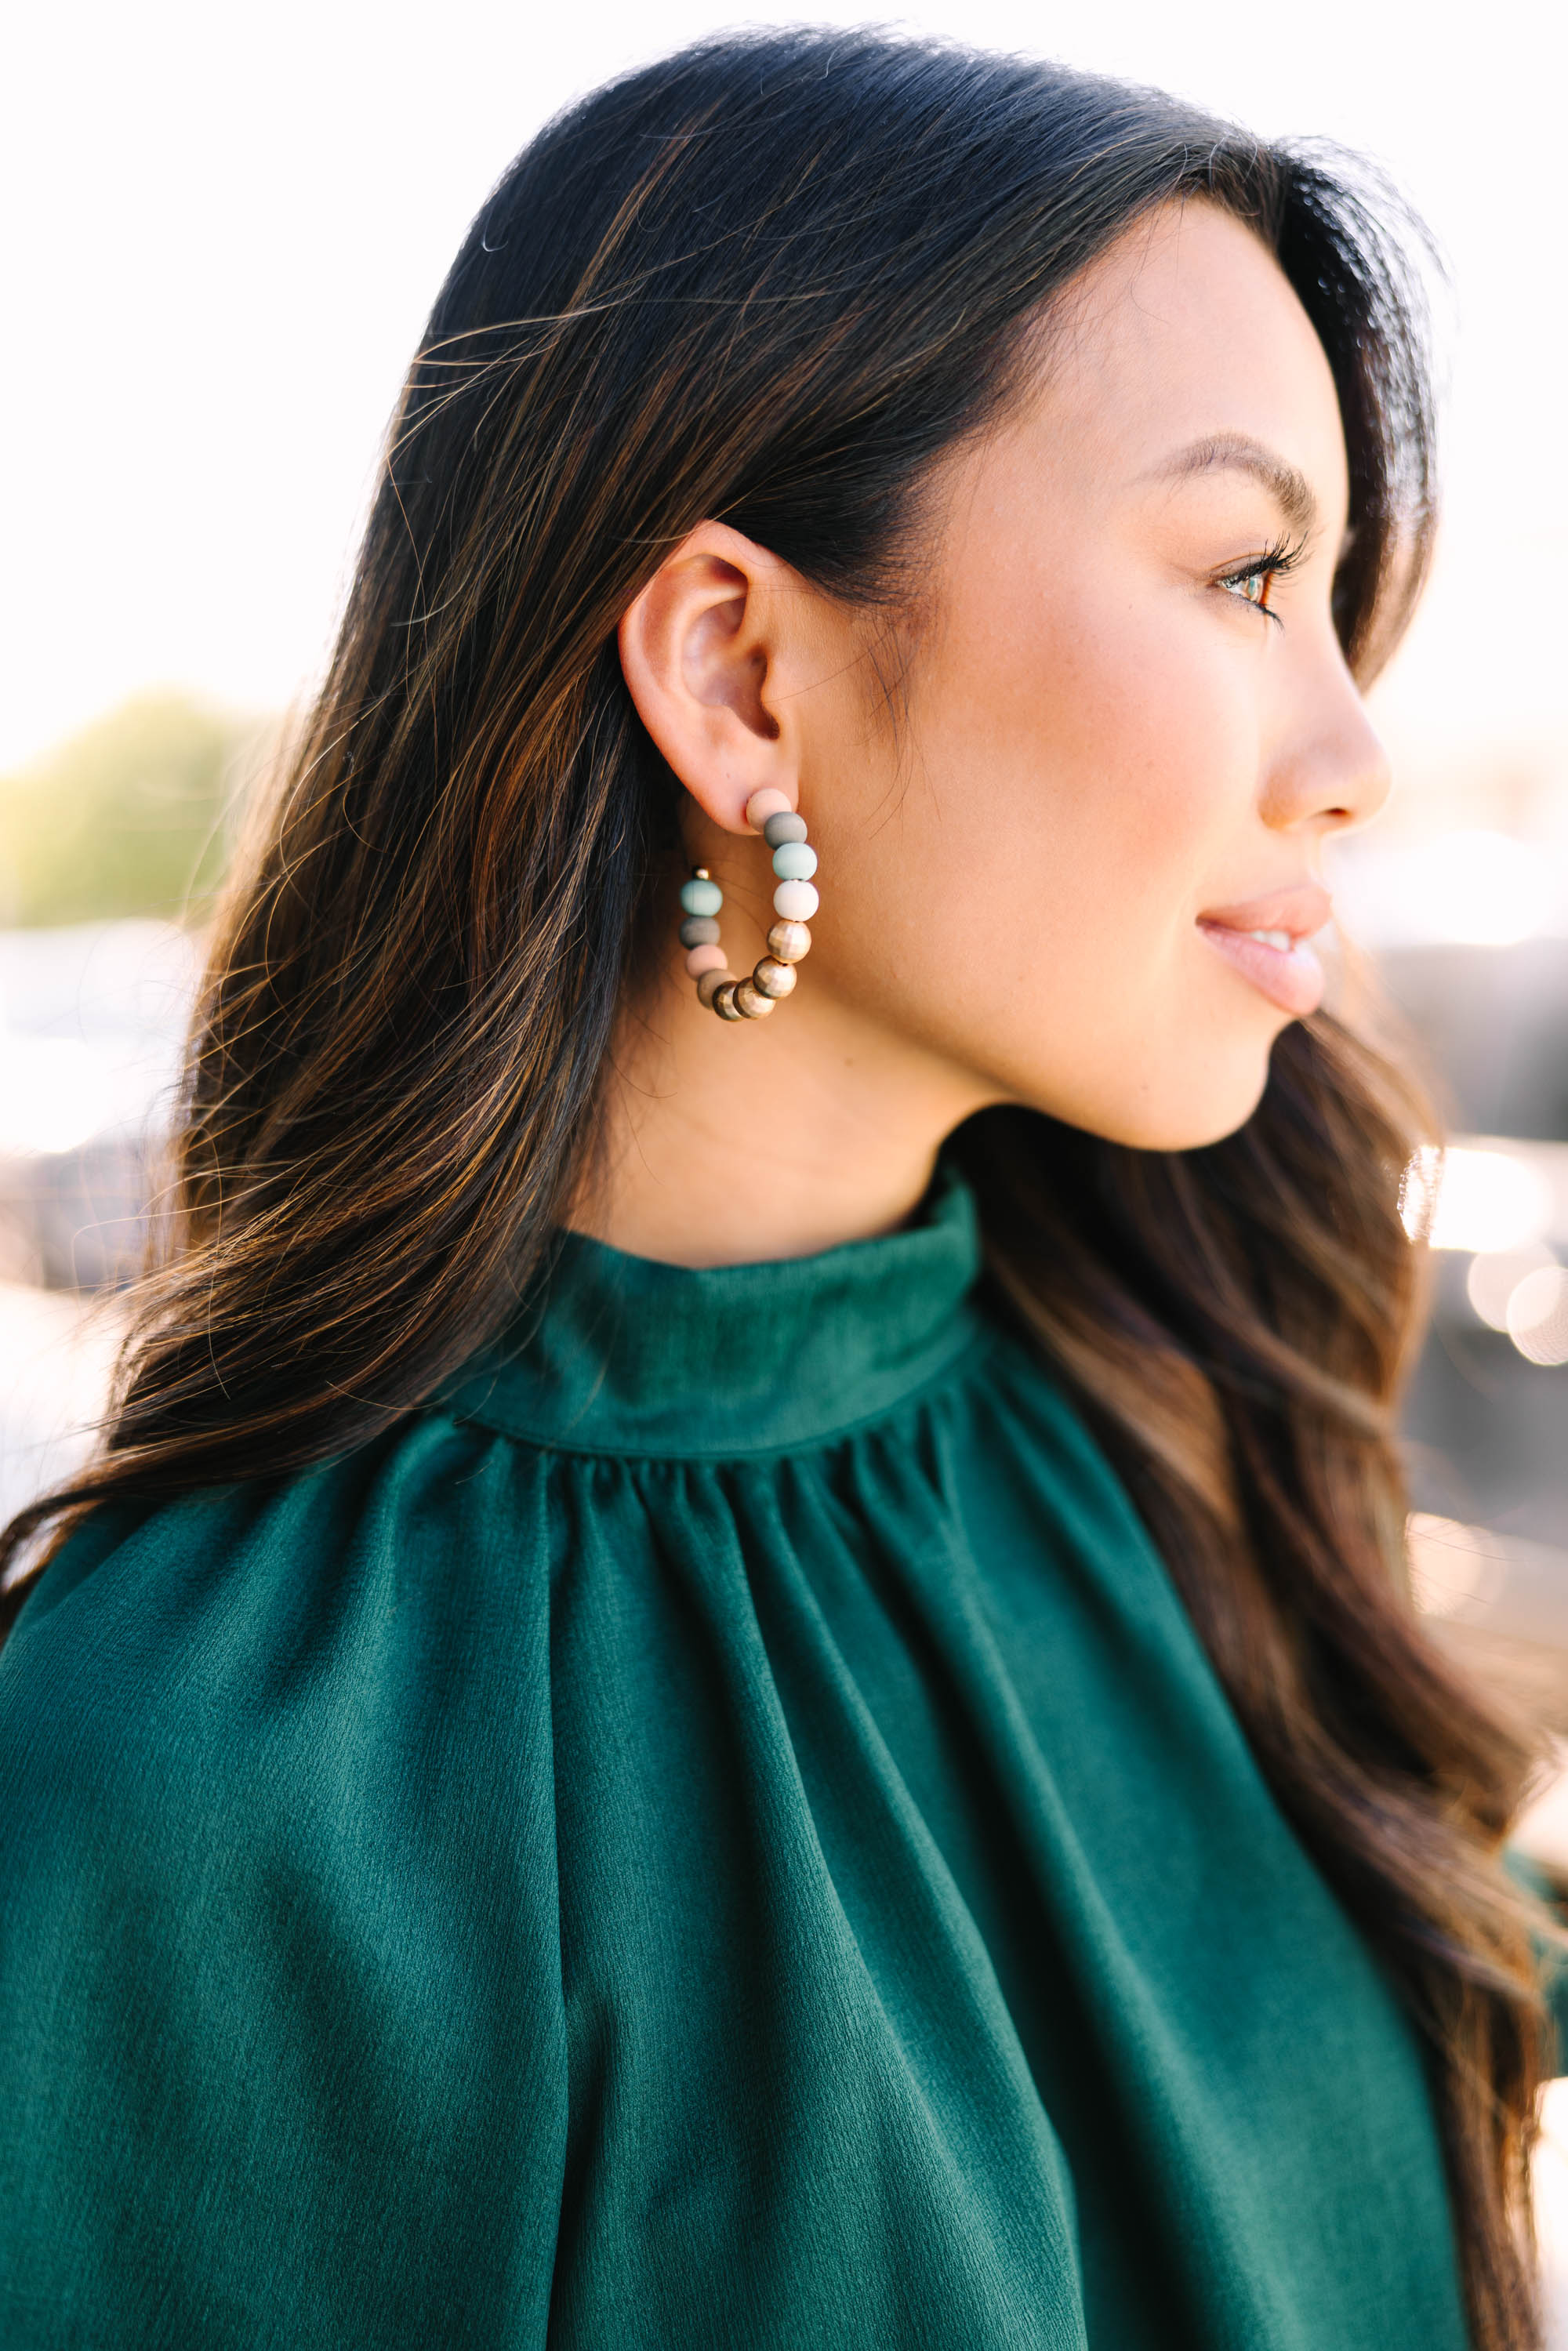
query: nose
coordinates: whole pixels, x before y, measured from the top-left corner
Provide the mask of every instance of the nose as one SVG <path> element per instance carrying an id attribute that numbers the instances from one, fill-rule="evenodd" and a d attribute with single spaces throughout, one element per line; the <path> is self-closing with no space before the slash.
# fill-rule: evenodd
<path id="1" fill-rule="evenodd" d="M 1335 834 L 1366 823 L 1385 805 L 1393 778 L 1386 751 L 1369 716 L 1363 696 L 1335 641 L 1314 667 L 1291 713 L 1291 723 L 1266 773 L 1262 812 L 1267 822 L 1283 831 L 1312 825 Z"/>

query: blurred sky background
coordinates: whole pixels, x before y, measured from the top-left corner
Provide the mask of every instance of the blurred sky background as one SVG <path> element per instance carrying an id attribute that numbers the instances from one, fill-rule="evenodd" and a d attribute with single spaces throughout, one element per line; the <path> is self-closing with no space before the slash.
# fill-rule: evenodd
<path id="1" fill-rule="evenodd" d="M 507 160 L 550 111 L 616 69 L 742 16 L 709 0 L 549 6 L 453 0 L 434 10 L 395 0 L 278 0 L 266 7 L 89 5 L 19 13 L 10 33 L 0 172 L 11 360 L 0 383 L 8 463 L 1 604 L 0 776 L 13 771 L 126 695 L 173 685 L 239 712 L 274 712 L 319 662 L 382 430 L 431 299 L 468 221 Z M 1327 135 L 1378 158 L 1417 204 L 1448 256 L 1447 517 L 1437 575 L 1423 614 L 1378 703 L 1407 789 L 1392 824 L 1420 823 L 1414 780 L 1483 769 L 1512 829 L 1568 831 L 1563 772 L 1568 675 L 1559 642 L 1555 502 L 1567 349 L 1558 198 L 1565 11 L 1510 1 L 1462 16 L 1376 0 L 1322 0 L 1308 8 L 1166 0 L 943 0 L 892 20 L 853 5 L 801 9 L 813 22 L 888 22 L 1046 54 L 1177 89 L 1263 132 Z"/>

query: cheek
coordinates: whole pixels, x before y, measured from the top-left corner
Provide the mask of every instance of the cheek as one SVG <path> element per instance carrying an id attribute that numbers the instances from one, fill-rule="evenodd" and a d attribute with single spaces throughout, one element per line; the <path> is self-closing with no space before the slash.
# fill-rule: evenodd
<path id="1" fill-rule="evenodd" d="M 941 859 L 941 903 L 996 937 L 1001 910 L 1011 907 L 1015 944 L 1083 949 L 1111 933 L 1105 951 L 1127 958 L 1186 935 L 1215 866 L 1256 803 L 1259 716 L 1226 632 L 1174 590 L 1155 586 L 1138 592 L 1089 577 L 1070 595 L 999 601 L 951 644 L 917 717 L 917 772 L 929 780 L 908 811 L 915 827 L 928 830 L 927 859 Z"/>
<path id="2" fill-rule="evenodd" d="M 1257 804 L 1258 713 L 1229 633 L 1166 590 L 1138 595 L 1082 580 L 1072 598 L 974 600 L 920 684 L 897 782 L 883 775 L 877 810 L 862 810 L 848 871 L 850 930 L 832 957 L 859 998 L 955 1059 L 994 1074 L 1001 1090 L 1101 1132 L 1174 1148 L 1228 1130 L 1251 1109 L 1277 1018 L 1238 997 L 1236 980 L 1197 935 L 1194 920 Z"/>

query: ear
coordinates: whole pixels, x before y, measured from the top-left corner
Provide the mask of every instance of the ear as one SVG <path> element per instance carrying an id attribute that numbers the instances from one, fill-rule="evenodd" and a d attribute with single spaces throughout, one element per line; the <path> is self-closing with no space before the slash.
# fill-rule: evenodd
<path id="1" fill-rule="evenodd" d="M 781 790 L 792 809 L 799 803 L 800 742 L 790 708 L 790 695 L 803 681 L 799 638 L 810 592 L 793 569 L 727 526 L 705 521 L 674 550 L 628 609 L 617 632 L 622 671 L 639 715 L 672 769 L 712 820 L 731 832 L 747 833 L 746 805 L 751 795 L 768 787 Z"/>

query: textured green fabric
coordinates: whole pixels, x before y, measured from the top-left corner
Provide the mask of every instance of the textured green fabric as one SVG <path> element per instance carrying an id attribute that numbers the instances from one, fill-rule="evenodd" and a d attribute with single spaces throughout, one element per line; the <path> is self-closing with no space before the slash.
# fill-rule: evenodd
<path id="1" fill-rule="evenodd" d="M 6 2351 L 572 2346 L 572 2351 L 1458 2351 L 1464 2340 L 1445 2189 L 1419 2053 L 1386 1985 L 1274 1806 L 1125 1493 L 1051 1381 L 977 1305 L 973 1203 L 948 1177 L 922 1224 L 813 1259 L 693 1273 L 572 1238 L 527 1342 L 390 1437 L 277 1489 L 234 1489 L 81 1531 L 43 1579 L 0 1663 L 0 2334 Z"/>

